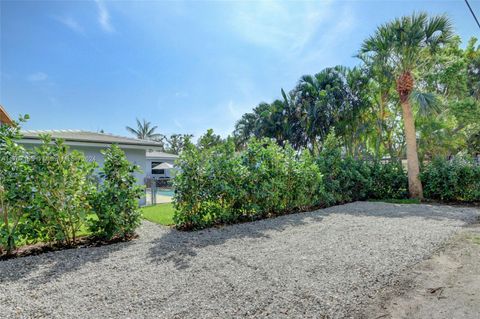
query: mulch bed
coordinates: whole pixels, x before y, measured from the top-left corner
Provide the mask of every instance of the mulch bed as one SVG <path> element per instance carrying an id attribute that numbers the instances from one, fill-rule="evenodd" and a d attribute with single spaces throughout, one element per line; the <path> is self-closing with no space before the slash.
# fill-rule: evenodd
<path id="1" fill-rule="evenodd" d="M 61 243 L 55 243 L 51 244 L 45 243 L 40 243 L 28 245 L 23 246 L 16 249 L 13 253 L 8 255 L 0 252 L 0 260 L 5 260 L 15 258 L 42 254 L 44 253 L 57 251 L 69 249 L 74 249 L 92 247 L 98 247 L 117 243 L 122 242 L 126 242 L 138 238 L 137 234 L 127 237 L 122 237 L 118 236 L 113 238 L 109 240 L 99 239 L 94 237 L 88 236 L 77 238 L 76 243 L 74 244 L 68 245 Z"/>

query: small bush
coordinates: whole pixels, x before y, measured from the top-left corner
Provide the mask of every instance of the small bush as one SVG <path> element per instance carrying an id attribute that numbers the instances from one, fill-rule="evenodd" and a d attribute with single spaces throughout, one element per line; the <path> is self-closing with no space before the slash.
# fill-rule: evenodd
<path id="1" fill-rule="evenodd" d="M 141 215 L 138 202 L 142 194 L 142 187 L 136 184 L 136 180 L 133 174 L 139 170 L 138 166 L 131 164 L 127 159 L 124 152 L 117 145 L 112 145 L 110 148 L 101 152 L 104 156 L 104 164 L 100 174 L 103 180 L 97 193 L 91 196 L 92 207 L 98 217 L 90 220 L 90 230 L 97 236 L 106 239 L 110 239 L 118 236 L 124 238 L 128 238 L 134 234 L 135 229 L 139 226 Z"/>
<path id="2" fill-rule="evenodd" d="M 57 140 L 52 143 L 51 138 L 46 134 L 42 138 L 43 144 L 32 151 L 30 158 L 30 164 L 32 169 L 33 193 L 33 199 L 29 220 L 34 226 L 35 232 L 30 237 L 46 242 L 62 242 L 68 245 L 76 243 L 76 235 L 85 223 L 87 215 L 92 213 L 88 198 L 95 190 L 90 178 L 95 167 L 94 163 L 87 162 L 83 154 L 76 151 L 70 151 L 62 140 Z"/>
<path id="3" fill-rule="evenodd" d="M 4 249 L 9 255 L 16 247 L 17 243 L 26 240 L 29 236 L 27 219 L 32 200 L 33 186 L 31 181 L 32 171 L 26 151 L 22 146 L 18 145 L 15 141 L 21 137 L 20 132 L 20 126 L 16 122 L 14 126 L 0 125 L 0 218 L 0 255 Z M 23 122 L 27 117 L 19 119 Z"/>
<path id="4" fill-rule="evenodd" d="M 450 161 L 445 159 L 437 158 L 423 168 L 421 174 L 421 178 L 424 189 L 424 194 L 426 198 L 448 201 L 480 202 L 480 166 L 475 164 L 473 160 L 469 158 L 462 158 L 461 157 Z"/>

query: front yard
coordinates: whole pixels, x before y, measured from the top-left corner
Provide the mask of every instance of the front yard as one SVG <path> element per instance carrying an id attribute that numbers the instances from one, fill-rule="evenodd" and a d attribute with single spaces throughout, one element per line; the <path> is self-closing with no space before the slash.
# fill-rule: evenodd
<path id="1" fill-rule="evenodd" d="M 174 224 L 173 219 L 174 209 L 172 203 L 165 203 L 152 206 L 148 206 L 141 208 L 142 212 L 143 218 L 149 221 L 159 224 L 169 226 Z"/>
<path id="2" fill-rule="evenodd" d="M 466 225 L 475 222 L 480 214 L 480 210 L 473 208 L 427 205 L 406 205 L 375 202 L 357 202 L 306 213 L 293 214 L 265 220 L 191 232 L 184 232 L 145 221 L 138 230 L 139 239 L 106 246 L 71 249 L 22 258 L 0 261 L 0 301 L 3 316 L 7 318 L 125 318 L 231 318 L 236 317 L 259 318 L 330 318 L 361 317 L 358 312 L 366 307 L 383 287 L 389 286 L 404 272 L 431 255 Z M 171 206 L 160 205 L 143 209 L 152 218 L 168 224 L 172 211 Z"/>

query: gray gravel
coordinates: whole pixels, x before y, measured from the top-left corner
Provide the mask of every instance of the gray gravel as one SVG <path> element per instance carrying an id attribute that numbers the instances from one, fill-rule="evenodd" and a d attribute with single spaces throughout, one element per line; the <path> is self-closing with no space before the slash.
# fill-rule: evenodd
<path id="1" fill-rule="evenodd" d="M 378 290 L 394 281 L 397 274 L 429 256 L 461 227 L 478 219 L 480 211 L 474 208 L 422 205 L 404 205 L 364 202 L 358 202 L 308 213 L 294 214 L 273 219 L 189 233 L 177 231 L 145 221 L 139 231 L 140 239 L 131 242 L 99 247 L 68 250 L 0 262 L 0 317 L 13 318 L 200 318 L 269 317 L 274 318 L 342 318 L 352 316 L 353 311 L 369 302 Z"/>

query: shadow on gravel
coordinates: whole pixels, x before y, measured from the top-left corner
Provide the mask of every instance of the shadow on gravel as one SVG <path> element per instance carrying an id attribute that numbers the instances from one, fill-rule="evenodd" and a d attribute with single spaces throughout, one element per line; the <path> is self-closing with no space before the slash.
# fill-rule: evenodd
<path id="1" fill-rule="evenodd" d="M 447 219 L 461 222 L 470 223 L 476 222 L 480 214 L 480 209 L 474 207 L 460 206 L 452 206 L 440 204 L 393 204 L 382 202 L 356 202 L 339 206 L 347 208 L 344 213 L 336 208 L 335 213 L 340 213 L 353 215 L 394 218 L 404 218 L 411 217 L 435 220 L 442 220 Z M 328 212 L 330 208 L 320 210 L 319 213 L 323 211 Z M 375 206 L 369 206 L 378 204 L 378 209 L 372 209 Z M 354 209 L 348 206 L 356 207 Z"/>
<path id="2" fill-rule="evenodd" d="M 27 257 L 21 257 L 0 262 L 0 284 L 10 282 L 25 280 L 32 286 L 47 283 L 58 278 L 67 273 L 74 272 L 81 268 L 88 263 L 95 263 L 109 257 L 111 253 L 121 250 L 132 244 L 131 240 L 130 242 L 125 242 L 97 247 L 90 247 L 69 249 Z M 30 277 L 29 274 L 34 274 L 37 270 L 41 272 Z"/>
<path id="3" fill-rule="evenodd" d="M 153 241 L 153 245 L 150 249 L 149 254 L 152 262 L 161 263 L 172 262 L 177 270 L 185 269 L 190 267 L 193 260 L 197 255 L 197 250 L 210 246 L 214 246 L 221 245 L 230 240 L 241 239 L 266 239 L 271 238 L 266 231 L 281 231 L 287 227 L 303 225 L 312 222 L 320 222 L 324 217 L 312 215 L 309 213 L 297 213 L 274 218 L 257 221 L 219 227 L 196 231 L 180 231 L 173 229 L 170 230 L 162 236 Z"/>
<path id="4" fill-rule="evenodd" d="M 253 239 L 260 238 L 269 238 L 268 231 L 281 231 L 288 226 L 296 226 L 320 222 L 331 214 L 341 214 L 357 216 L 365 216 L 385 218 L 421 218 L 435 220 L 441 220 L 448 219 L 466 223 L 475 222 L 478 218 L 480 210 L 467 207 L 455 207 L 444 205 L 407 204 L 391 204 L 380 202 L 356 202 L 327 208 L 311 212 L 297 213 L 258 221 L 207 229 L 206 230 L 186 232 L 172 229 L 154 241 L 149 253 L 151 260 L 157 263 L 172 262 L 178 270 L 189 268 L 199 249 L 210 246 L 223 245 L 227 240 L 249 238 Z"/>

